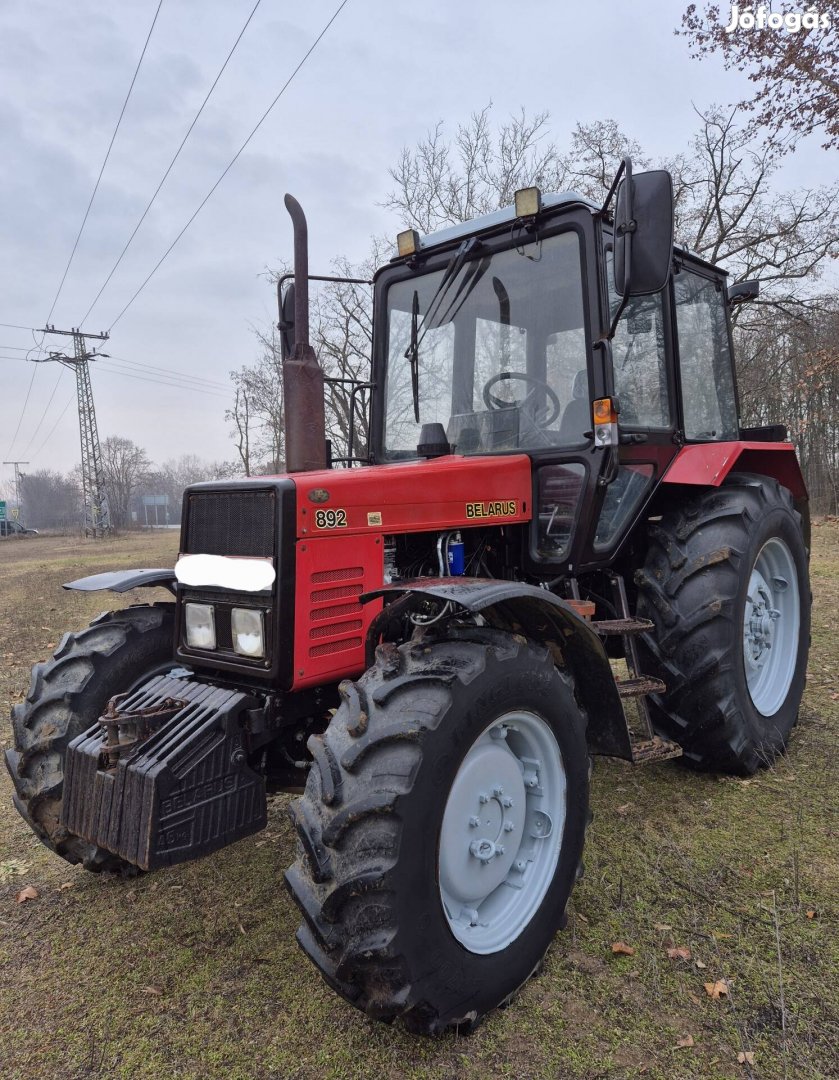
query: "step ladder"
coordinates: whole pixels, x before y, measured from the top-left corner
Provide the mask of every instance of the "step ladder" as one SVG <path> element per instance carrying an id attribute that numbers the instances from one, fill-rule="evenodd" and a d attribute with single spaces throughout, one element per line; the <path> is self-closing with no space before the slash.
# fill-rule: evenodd
<path id="1" fill-rule="evenodd" d="M 636 701 L 644 732 L 641 738 L 631 731 L 628 716 L 627 721 L 633 764 L 646 764 L 680 757 L 684 751 L 678 744 L 655 734 L 646 695 L 666 692 L 666 685 L 660 680 L 642 673 L 637 648 L 637 636 L 653 629 L 654 624 L 648 620 L 637 618 L 630 613 L 623 576 L 611 573 L 609 577 L 617 619 L 591 621 L 592 628 L 602 637 L 618 637 L 622 639 L 628 674 L 626 679 L 616 679 L 617 690 L 622 702 L 632 699 Z M 580 599 L 578 582 L 573 578 L 571 582 L 572 603 L 576 607 L 587 603 Z"/>

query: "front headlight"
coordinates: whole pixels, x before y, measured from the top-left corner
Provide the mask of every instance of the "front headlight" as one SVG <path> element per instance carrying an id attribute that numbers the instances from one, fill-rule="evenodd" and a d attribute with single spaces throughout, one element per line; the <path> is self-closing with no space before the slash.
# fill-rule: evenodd
<path id="1" fill-rule="evenodd" d="M 231 615 L 231 625 L 234 651 L 240 655 L 256 658 L 262 658 L 265 654 L 264 631 L 264 623 L 263 612 L 259 610 L 243 608 L 233 608 Z"/>
<path id="2" fill-rule="evenodd" d="M 185 612 L 186 640 L 189 647 L 199 649 L 216 649 L 216 640 L 214 610 L 211 605 L 192 603 L 185 603 Z"/>

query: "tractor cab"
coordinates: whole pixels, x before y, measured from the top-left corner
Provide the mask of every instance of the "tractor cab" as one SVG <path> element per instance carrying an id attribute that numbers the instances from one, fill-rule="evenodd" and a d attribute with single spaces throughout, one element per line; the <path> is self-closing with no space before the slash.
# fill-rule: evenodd
<path id="1" fill-rule="evenodd" d="M 685 442 L 722 442 L 739 439 L 738 412 L 724 272 L 673 246 L 673 188 L 668 173 L 633 174 L 625 161 L 603 207 L 572 192 L 542 195 L 535 187 L 517 192 L 515 205 L 424 237 L 409 229 L 398 236 L 398 255 L 376 273 L 368 463 L 380 465 L 446 454 L 465 457 L 525 453 L 532 462 L 534 514 L 521 561 L 528 574 L 553 578 L 571 568 L 591 568 L 610 563 Z M 291 312 L 290 291 L 282 310 Z"/>

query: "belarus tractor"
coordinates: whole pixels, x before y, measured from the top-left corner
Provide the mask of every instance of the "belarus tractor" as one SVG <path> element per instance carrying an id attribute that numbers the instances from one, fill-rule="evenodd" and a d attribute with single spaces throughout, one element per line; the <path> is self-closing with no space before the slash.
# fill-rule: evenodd
<path id="1" fill-rule="evenodd" d="M 174 568 L 101 573 L 64 586 L 85 591 L 166 587 L 173 599 L 111 611 L 63 638 L 50 661 L 35 666 L 27 699 L 13 708 L 14 748 L 6 753 L 19 812 L 52 851 L 93 871 L 148 872 L 214 851 L 265 826 L 267 793 L 286 790 L 300 843 L 285 883 L 302 916 L 297 941 L 333 990 L 368 1015 L 426 1033 L 470 1029 L 529 980 L 564 922 L 571 890 L 581 871 L 593 754 L 649 763 L 675 757 L 695 768 L 749 775 L 783 751 L 800 708 L 809 642 L 809 520 L 806 488 L 784 426 L 745 428 L 740 423 L 731 334 L 731 309 L 757 295 L 756 281 L 727 286 L 725 272 L 673 243 L 672 181 L 665 171 L 635 174 L 625 159 L 603 207 L 572 193 L 517 192 L 514 206 L 431 235 L 399 234 L 397 255 L 374 276 L 372 375 L 351 388 L 353 408 L 369 393 L 368 448 L 333 461 L 325 436 L 324 374 L 309 343 L 307 226 L 298 202 L 286 196 L 294 227 L 294 279 L 280 292 L 287 474 L 195 485 L 185 491 L 179 555 Z"/>

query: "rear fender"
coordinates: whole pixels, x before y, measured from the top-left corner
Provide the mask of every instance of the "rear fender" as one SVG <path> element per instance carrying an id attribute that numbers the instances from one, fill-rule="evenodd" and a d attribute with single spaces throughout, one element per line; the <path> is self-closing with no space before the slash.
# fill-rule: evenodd
<path id="1" fill-rule="evenodd" d="M 368 667 L 382 628 L 397 614 L 393 604 L 408 606 L 421 597 L 431 597 L 454 604 L 466 611 L 481 615 L 488 625 L 512 633 L 519 633 L 550 648 L 558 667 L 568 667 L 574 678 L 577 697 L 588 714 L 587 739 L 591 753 L 631 759 L 631 747 L 624 713 L 612 671 L 601 641 L 591 626 L 566 603 L 552 593 L 537 587 L 519 582 L 449 577 L 408 584 L 396 584 L 363 594 L 362 603 L 381 597 L 386 605 L 367 631 Z"/>
<path id="2" fill-rule="evenodd" d="M 111 591 L 117 593 L 123 593 L 139 587 L 165 587 L 174 595 L 176 591 L 176 577 L 173 569 L 156 568 L 106 572 L 81 578 L 62 585 L 64 589 L 84 592 L 103 591 Z"/>
<path id="3" fill-rule="evenodd" d="M 662 478 L 663 484 L 681 484 L 714 487 L 720 486 L 732 471 L 753 473 L 774 478 L 791 492 L 796 502 L 808 499 L 806 487 L 793 445 L 787 442 L 771 443 L 759 441 L 740 441 L 736 442 L 712 442 L 683 446 Z"/>

